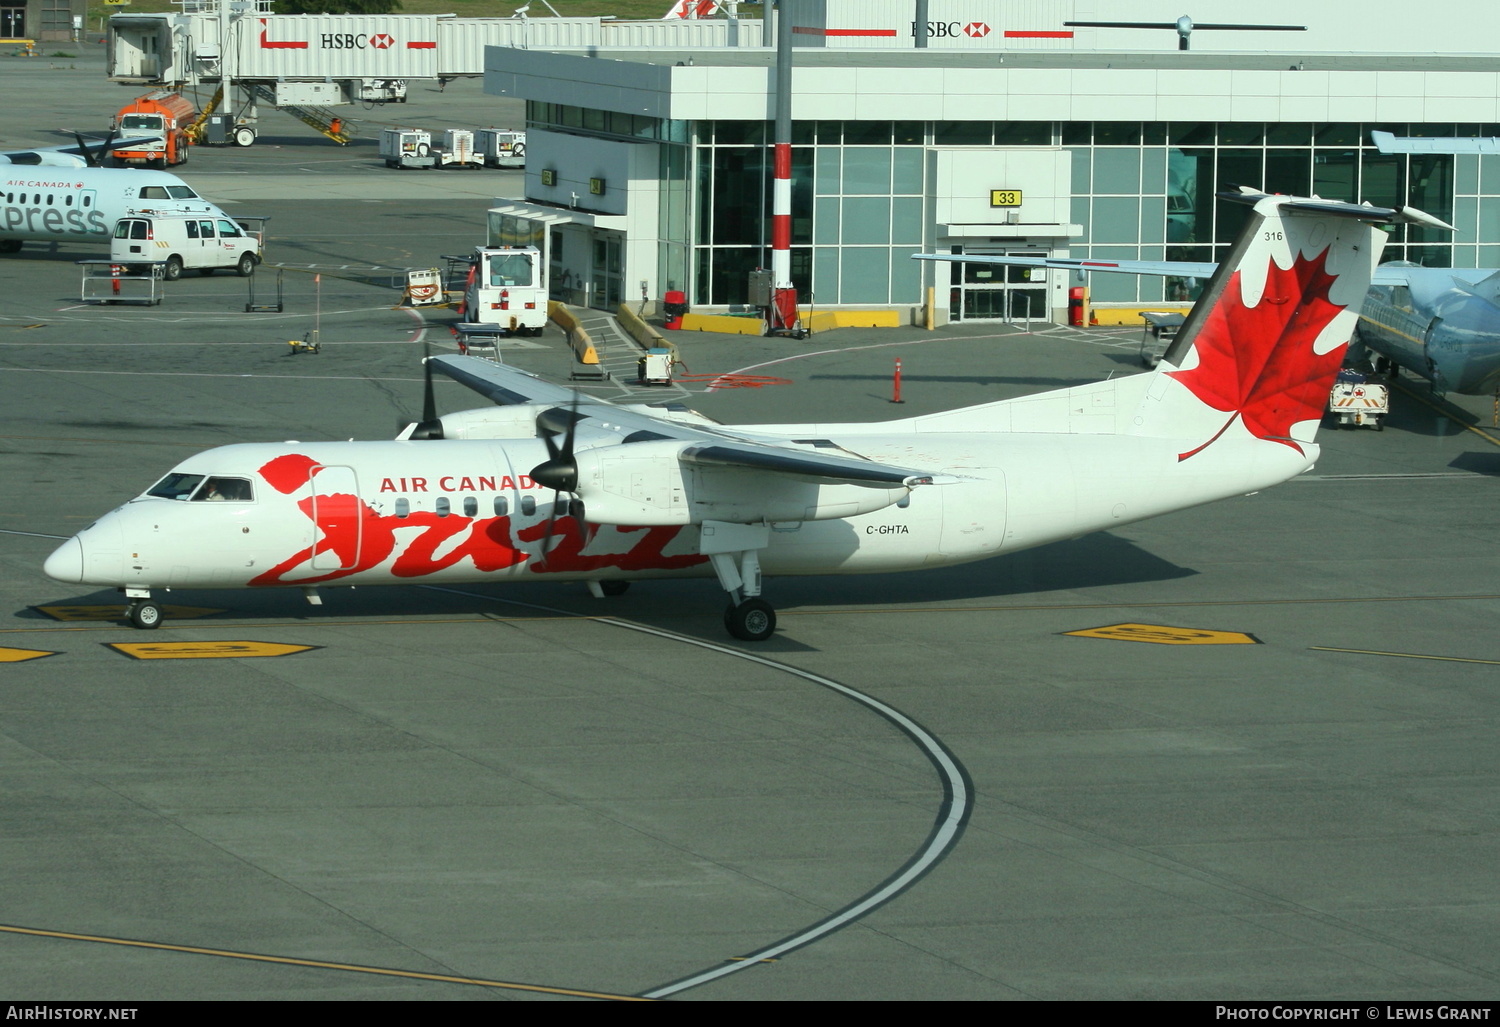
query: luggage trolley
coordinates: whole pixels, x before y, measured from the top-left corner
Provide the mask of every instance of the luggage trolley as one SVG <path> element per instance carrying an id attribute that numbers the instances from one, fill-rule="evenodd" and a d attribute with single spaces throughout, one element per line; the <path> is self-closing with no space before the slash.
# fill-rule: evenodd
<path id="1" fill-rule="evenodd" d="M 1148 368 L 1155 368 L 1171 344 L 1183 324 L 1185 319 L 1183 315 L 1171 312 L 1143 312 L 1144 325 L 1139 353 L 1142 364 Z"/>

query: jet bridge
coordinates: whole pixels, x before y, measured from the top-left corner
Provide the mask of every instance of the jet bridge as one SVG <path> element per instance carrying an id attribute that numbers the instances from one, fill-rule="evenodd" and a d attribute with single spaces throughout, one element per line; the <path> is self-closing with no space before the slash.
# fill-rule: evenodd
<path id="1" fill-rule="evenodd" d="M 408 81 L 482 76 L 486 47 L 554 47 L 627 46 L 665 48 L 761 45 L 761 31 L 738 32 L 738 23 L 729 19 L 621 22 L 599 18 L 467 18 L 406 14 L 280 15 L 273 13 L 271 0 L 183 0 L 180 13 L 114 15 L 109 21 L 107 74 L 112 81 L 184 91 L 204 87 L 220 90 L 215 97 L 227 113 L 205 126 L 205 139 L 249 146 L 255 139 L 259 103 L 285 110 L 338 143 L 350 141 L 335 107 L 356 103 L 404 102 Z"/>

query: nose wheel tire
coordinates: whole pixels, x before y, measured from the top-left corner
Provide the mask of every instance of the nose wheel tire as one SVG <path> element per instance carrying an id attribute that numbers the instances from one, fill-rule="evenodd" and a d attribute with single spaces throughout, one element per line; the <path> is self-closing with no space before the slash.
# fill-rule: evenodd
<path id="1" fill-rule="evenodd" d="M 758 598 L 749 598 L 738 604 L 731 603 L 725 611 L 724 622 L 728 632 L 736 638 L 746 641 L 764 641 L 774 633 L 776 625 L 776 615 L 773 607 L 768 603 Z"/>
<path id="2" fill-rule="evenodd" d="M 131 603 L 127 611 L 128 618 L 133 626 L 139 629 L 155 629 L 160 626 L 163 617 L 161 607 L 153 602 Z"/>

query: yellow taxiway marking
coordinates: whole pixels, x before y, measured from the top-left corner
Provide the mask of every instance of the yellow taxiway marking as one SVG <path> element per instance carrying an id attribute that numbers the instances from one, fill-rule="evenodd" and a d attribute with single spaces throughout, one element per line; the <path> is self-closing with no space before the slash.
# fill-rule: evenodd
<path id="1" fill-rule="evenodd" d="M 78 621 L 123 620 L 127 608 L 123 605 L 54 605 L 50 606 L 32 606 L 35 610 L 59 621 Z M 163 605 L 161 609 L 165 617 L 173 619 L 193 619 L 228 612 L 224 609 L 169 605 Z"/>
<path id="2" fill-rule="evenodd" d="M 1175 645 L 1258 644 L 1259 640 L 1248 634 L 1240 632 L 1213 630 L 1134 623 L 1123 623 L 1060 633 L 1065 635 Z"/>
<path id="3" fill-rule="evenodd" d="M 1493 445 L 1500 446 L 1500 439 L 1474 425 L 1466 423 L 1457 417 L 1450 411 L 1422 396 L 1398 380 L 1392 379 L 1391 384 L 1408 397 L 1432 409 L 1466 430 L 1475 434 Z"/>
<path id="4" fill-rule="evenodd" d="M 0 647 L 0 663 L 18 663 L 58 654 L 57 651 L 52 651 L 4 647 Z"/>
<path id="5" fill-rule="evenodd" d="M 354 964 L 350 964 L 156 942 L 106 936 L 97 936 L 0 924 L 0 932 L 68 940 L 100 943 L 296 966 L 380 975 L 576 997 L 629 1001 L 652 1001 L 636 996 L 534 985 Z"/>
<path id="6" fill-rule="evenodd" d="M 294 654 L 322 648 L 318 646 L 251 641 L 200 641 L 195 642 L 110 643 L 104 645 L 136 660 L 274 657 Z"/>
<path id="7" fill-rule="evenodd" d="M 1309 650 L 1418 659 L 1448 662 L 1456 662 L 1489 665 L 1500 665 L 1500 660 L 1493 660 L 1386 651 L 1320 646 L 1310 646 Z"/>

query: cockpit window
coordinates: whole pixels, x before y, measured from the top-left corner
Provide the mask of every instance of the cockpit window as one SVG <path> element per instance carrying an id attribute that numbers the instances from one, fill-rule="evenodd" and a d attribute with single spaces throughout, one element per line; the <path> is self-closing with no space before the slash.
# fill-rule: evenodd
<path id="1" fill-rule="evenodd" d="M 201 501 L 251 502 L 253 497 L 250 481 L 242 478 L 208 477 L 192 497 L 194 502 Z"/>
<path id="2" fill-rule="evenodd" d="M 179 500 L 187 500 L 194 490 L 203 480 L 203 475 L 174 472 L 167 475 L 148 491 L 147 496 Z"/>
<path id="3" fill-rule="evenodd" d="M 195 199 L 199 198 L 193 189 L 185 185 L 170 185 L 166 187 L 169 197 L 173 199 Z"/>

